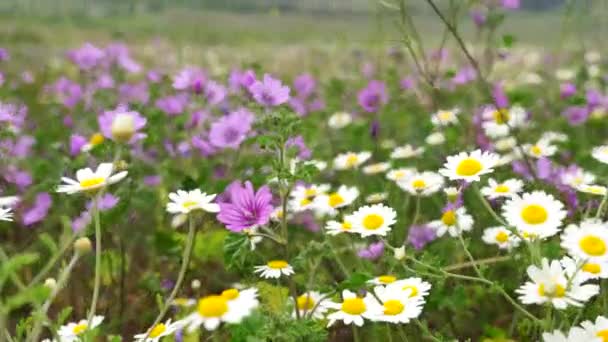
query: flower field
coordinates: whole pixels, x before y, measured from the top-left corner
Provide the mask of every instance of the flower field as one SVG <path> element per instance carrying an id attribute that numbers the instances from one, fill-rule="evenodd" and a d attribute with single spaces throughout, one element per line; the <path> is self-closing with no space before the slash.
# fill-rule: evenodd
<path id="1" fill-rule="evenodd" d="M 265 45 L 228 45 L 231 34 L 210 34 L 204 39 L 226 41 L 226 45 L 181 46 L 172 31 L 145 38 L 96 36 L 86 26 L 63 46 L 58 42 L 45 49 L 21 30 L 0 42 L 0 342 L 193 341 L 491 341 L 608 342 L 608 73 L 602 44 L 576 34 L 578 6 L 570 2 L 551 10 L 563 16 L 563 38 L 573 28 L 574 42 L 553 46 L 548 41 L 524 42 L 504 29 L 530 2 L 515 0 L 384 0 L 377 3 L 378 29 L 392 38 L 363 43 L 346 34 L 341 42 L 317 44 L 302 40 L 271 48 Z M 321 18 L 314 32 L 355 26 L 356 20 L 328 24 Z M 146 32 L 142 21 L 133 20 L 134 31 Z M 255 33 L 242 33 L 255 41 Z"/>

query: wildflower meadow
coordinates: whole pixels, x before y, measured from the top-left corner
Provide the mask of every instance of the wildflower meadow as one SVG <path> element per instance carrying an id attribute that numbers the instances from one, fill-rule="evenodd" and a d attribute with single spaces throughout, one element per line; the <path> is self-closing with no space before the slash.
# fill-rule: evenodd
<path id="1" fill-rule="evenodd" d="M 194 6 L 173 12 L 161 6 L 201 5 L 195 1 L 125 1 L 8 1 L 0 9 L 0 70 L 0 342 L 194 341 L 487 341 L 604 342 L 608 340 L 608 72 L 605 38 L 608 7 L 605 1 L 486 0 L 270 1 L 255 7 L 261 1 L 200 1 L 218 6 L 241 4 L 244 12 L 230 17 L 217 9 L 199 18 Z M 18 15 L 19 11 L 66 11 L 62 19 L 45 14 Z M 120 9 L 102 14 L 106 2 Z M 357 6 L 364 6 L 366 17 L 358 17 Z M 320 10 L 342 15 L 336 21 Z M 296 9 L 314 13 L 306 20 Z M 85 8 L 98 8 L 86 20 Z M 151 34 L 151 25 L 166 25 Z M 165 14 L 145 14 L 142 8 Z"/>

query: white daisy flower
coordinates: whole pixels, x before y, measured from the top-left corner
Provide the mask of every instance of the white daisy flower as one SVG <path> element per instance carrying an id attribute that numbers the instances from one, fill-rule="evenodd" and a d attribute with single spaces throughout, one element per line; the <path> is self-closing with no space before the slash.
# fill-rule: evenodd
<path id="1" fill-rule="evenodd" d="M 439 170 L 439 173 L 451 180 L 464 180 L 468 182 L 479 181 L 481 175 L 493 172 L 493 168 L 499 160 L 499 156 L 493 153 L 487 152 L 483 152 L 480 150 L 476 150 L 470 153 L 462 152 L 453 156 L 448 156 L 444 168 Z"/>
<path id="2" fill-rule="evenodd" d="M 397 147 L 391 152 L 390 157 L 392 159 L 406 159 L 419 156 L 423 154 L 424 152 L 424 147 L 415 147 L 411 145 L 407 144 L 407 145 Z"/>
<path id="3" fill-rule="evenodd" d="M 415 173 L 408 177 L 402 180 L 397 182 L 398 186 L 405 191 L 413 195 L 420 196 L 429 196 L 435 193 L 440 190 L 444 183 L 443 177 L 437 173 L 433 172 L 426 171 L 421 173 Z"/>
<path id="4" fill-rule="evenodd" d="M 85 152 L 89 152 L 90 151 L 97 146 L 101 144 L 105 141 L 105 137 L 101 133 L 97 132 L 99 133 L 94 133 L 89 139 L 88 143 L 84 145 L 83 146 L 81 150 L 81 151 Z"/>
<path id="5" fill-rule="evenodd" d="M 188 332 L 194 332 L 199 326 L 203 325 L 206 330 L 211 331 L 217 329 L 222 322 L 233 323 L 238 323 L 245 317 L 249 315 L 254 308 L 258 305 L 256 289 L 251 289 L 245 297 L 245 290 L 240 291 L 231 289 L 223 292 L 221 295 L 210 295 L 199 299 L 197 305 L 196 311 L 188 316 L 183 320 Z M 234 290 L 236 292 L 236 299 Z"/>
<path id="6" fill-rule="evenodd" d="M 376 286 L 374 292 L 381 302 L 373 302 L 373 305 L 378 307 L 372 310 L 378 313 L 378 316 L 372 320 L 398 324 L 408 323 L 412 319 L 417 317 L 422 313 L 423 300 L 415 299 L 410 296 L 412 290 L 403 290 L 397 287 L 392 287 Z"/>
<path id="7" fill-rule="evenodd" d="M 318 215 L 321 216 L 325 215 L 334 216 L 338 213 L 338 209 L 352 204 L 359 195 L 359 190 L 355 187 L 350 187 L 343 185 L 338 188 L 336 192 L 316 196 L 313 202 L 313 208 Z"/>
<path id="8" fill-rule="evenodd" d="M 254 266 L 254 273 L 260 273 L 260 277 L 268 279 L 271 278 L 280 278 L 282 275 L 289 276 L 295 273 L 292 266 L 288 264 L 288 262 L 284 260 L 270 260 L 266 265 L 258 266 Z"/>
<path id="9" fill-rule="evenodd" d="M 334 165 L 334 169 L 339 170 L 343 170 L 354 169 L 358 168 L 361 164 L 365 163 L 371 156 L 371 152 L 365 151 L 355 153 L 357 152 L 349 152 L 341 154 L 335 157 L 333 165 Z"/>
<path id="10" fill-rule="evenodd" d="M 352 223 L 353 229 L 363 237 L 375 235 L 385 236 L 391 230 L 391 226 L 396 222 L 396 214 L 395 210 L 382 204 L 373 204 L 375 205 L 361 207 L 351 214 L 346 217 L 347 221 Z"/>
<path id="11" fill-rule="evenodd" d="M 592 184 L 595 182 L 596 176 L 591 173 L 579 168 L 568 172 L 563 173 L 561 176 L 561 182 L 573 188 L 577 188 L 577 186 L 585 184 Z"/>
<path id="12" fill-rule="evenodd" d="M 386 286 L 394 289 L 402 291 L 408 291 L 407 295 L 410 299 L 424 302 L 425 298 L 430 292 L 431 284 L 425 281 L 420 278 L 414 277 L 409 278 L 401 279 L 394 282 Z"/>
<path id="13" fill-rule="evenodd" d="M 394 169 L 389 171 L 387 174 L 387 179 L 397 182 L 401 180 L 403 180 L 415 173 L 417 171 L 413 168 L 397 168 L 399 169 Z"/>
<path id="14" fill-rule="evenodd" d="M 382 162 L 378 163 L 370 164 L 362 168 L 363 173 L 369 175 L 374 174 L 383 173 L 390 169 L 390 164 L 385 162 Z"/>
<path id="15" fill-rule="evenodd" d="M 499 139 L 494 142 L 494 145 L 497 151 L 503 152 L 512 151 L 517 145 L 517 140 L 513 137 L 509 136 L 504 138 Z"/>
<path id="16" fill-rule="evenodd" d="M 7 196 L 5 197 L 0 197 L 0 207 L 12 207 L 20 201 L 19 197 L 15 196 Z"/>
<path id="17" fill-rule="evenodd" d="M 195 210 L 201 210 L 212 213 L 216 213 L 219 212 L 220 208 L 218 204 L 213 202 L 217 194 L 212 194 L 208 195 L 199 189 L 189 190 L 191 191 L 178 190 L 169 194 L 168 196 L 171 201 L 167 204 L 166 211 L 172 214 L 182 214 L 186 215 Z"/>
<path id="18" fill-rule="evenodd" d="M 335 221 L 336 220 L 331 220 L 327 222 L 325 227 L 327 234 L 332 235 L 336 235 L 342 233 L 354 233 L 351 222 L 345 219 L 341 222 Z"/>
<path id="19" fill-rule="evenodd" d="M 589 284 L 581 285 L 577 278 L 572 279 L 569 281 L 558 259 L 550 262 L 545 258 L 543 258 L 541 268 L 534 265 L 528 266 L 527 273 L 531 281 L 529 281 L 516 290 L 516 293 L 520 294 L 519 300 L 525 304 L 540 304 L 549 303 L 558 309 L 564 309 L 570 305 L 575 306 L 581 306 L 592 297 L 599 293 L 599 286 Z"/>
<path id="20" fill-rule="evenodd" d="M 516 196 L 506 201 L 502 208 L 504 217 L 509 224 L 514 227 L 524 235 L 523 233 L 542 239 L 555 235 L 558 231 L 566 214 L 563 204 L 557 200 L 553 196 L 540 191 L 536 191 L 531 193 L 524 193 L 522 197 Z"/>
<path id="21" fill-rule="evenodd" d="M 159 342 L 161 338 L 171 335 L 176 331 L 181 328 L 185 323 L 181 321 L 171 322 L 171 319 L 168 319 L 165 323 L 161 323 L 157 324 L 144 333 L 134 335 L 135 341 L 140 342 Z"/>
<path id="22" fill-rule="evenodd" d="M 62 181 L 67 184 L 58 185 L 57 192 L 71 194 L 79 192 L 92 192 L 100 189 L 104 187 L 118 182 L 126 177 L 128 172 L 124 171 L 112 175 L 114 167 L 112 163 L 103 163 L 98 166 L 96 172 L 88 168 L 81 169 L 76 172 L 76 180 L 71 179 L 66 177 L 62 177 Z"/>
<path id="23" fill-rule="evenodd" d="M 376 301 L 369 292 L 365 297 L 361 298 L 354 293 L 348 290 L 344 290 L 342 294 L 343 299 L 342 303 L 338 303 L 330 301 L 325 304 L 328 308 L 337 310 L 327 316 L 328 321 L 329 319 L 328 327 L 332 325 L 337 321 L 343 321 L 343 323 L 347 325 L 354 324 L 358 326 L 363 326 L 365 318 L 370 319 L 374 318 L 377 314 L 377 313 L 369 309 L 376 308 L 373 303 Z"/>
<path id="24" fill-rule="evenodd" d="M 447 126 L 458 123 L 458 119 L 459 109 L 455 109 L 448 110 L 440 110 L 433 114 L 431 118 L 431 122 L 432 122 L 434 126 Z"/>
<path id="25" fill-rule="evenodd" d="M 559 330 L 555 330 L 551 333 L 547 332 L 542 333 L 543 342 L 570 342 L 593 341 L 597 340 L 593 337 L 595 336 L 591 336 L 583 329 L 578 327 L 574 327 L 570 329 L 567 336 Z M 600 342 L 599 340 L 596 342 Z"/>
<path id="26" fill-rule="evenodd" d="M 540 158 L 553 156 L 557 152 L 557 148 L 555 145 L 551 145 L 548 141 L 540 140 L 535 144 L 525 144 L 523 147 L 524 152 L 528 155 L 534 158 Z"/>
<path id="27" fill-rule="evenodd" d="M 396 276 L 392 275 L 383 275 L 376 277 L 368 281 L 368 283 L 376 285 L 387 285 L 393 283 L 399 279 Z"/>
<path id="28" fill-rule="evenodd" d="M 474 221 L 472 216 L 467 213 L 465 207 L 459 207 L 461 208 L 447 210 L 443 213 L 441 219 L 433 221 L 428 224 L 430 228 L 434 229 L 437 237 L 442 237 L 447 231 L 451 237 L 455 237 L 459 235 L 464 231 L 470 231 L 473 227 Z"/>
<path id="29" fill-rule="evenodd" d="M 594 64 L 600 62 L 601 58 L 601 54 L 597 51 L 596 50 L 593 50 L 585 52 L 584 57 L 584 58 L 587 63 Z"/>
<path id="30" fill-rule="evenodd" d="M 504 108 L 497 110 L 495 108 L 491 107 L 486 108 L 482 114 L 482 119 L 485 121 L 481 124 L 484 131 L 487 136 L 495 139 L 505 137 L 510 134 L 510 128 L 521 127 L 526 121 L 527 115 L 525 110 L 519 106 L 513 106 L 509 109 Z"/>
<path id="31" fill-rule="evenodd" d="M 352 123 L 352 117 L 350 113 L 344 112 L 336 112 L 329 118 L 328 123 L 329 127 L 333 129 L 340 129 L 345 127 Z"/>
<path id="32" fill-rule="evenodd" d="M 541 136 L 540 140 L 542 140 L 546 141 L 550 143 L 557 142 L 564 142 L 568 141 L 568 136 L 565 134 L 561 132 L 549 131 L 545 131 Z"/>
<path id="33" fill-rule="evenodd" d="M 576 274 L 578 281 L 582 283 L 590 279 L 604 279 L 608 278 L 608 260 L 592 261 L 577 260 L 566 256 L 560 260 L 561 266 L 565 269 L 567 274 L 572 275 Z"/>
<path id="34" fill-rule="evenodd" d="M 488 244 L 493 244 L 497 245 L 501 249 L 505 249 L 509 250 L 519 245 L 520 241 L 518 237 L 514 235 L 507 229 L 503 227 L 491 227 L 485 229 L 481 239 Z"/>
<path id="35" fill-rule="evenodd" d="M 374 193 L 370 194 L 365 198 L 365 202 L 371 204 L 375 204 L 380 203 L 384 201 L 388 198 L 388 194 L 385 192 L 377 192 L 379 193 Z"/>
<path id="36" fill-rule="evenodd" d="M 12 209 L 10 208 L 1 208 L 0 206 L 0 221 L 13 221 L 13 216 Z"/>
<path id="37" fill-rule="evenodd" d="M 308 185 L 300 184 L 295 186 L 290 195 L 291 199 L 299 200 L 306 199 L 313 200 L 316 196 L 327 193 L 330 189 L 330 184 L 312 184 Z"/>
<path id="38" fill-rule="evenodd" d="M 499 183 L 493 178 L 488 178 L 488 185 L 484 187 L 480 190 L 482 194 L 486 197 L 490 199 L 494 199 L 502 197 L 510 198 L 517 195 L 518 193 L 522 191 L 524 184 L 521 180 L 515 179 L 509 179 L 503 182 Z"/>
<path id="39" fill-rule="evenodd" d="M 297 297 L 296 304 L 297 309 L 300 317 L 306 317 L 312 312 L 311 318 L 318 319 L 323 319 L 325 312 L 329 309 L 324 305 L 327 301 L 325 296 L 316 291 L 309 291 Z M 295 307 L 291 317 L 296 317 Z"/>
<path id="40" fill-rule="evenodd" d="M 586 220 L 577 225 L 568 225 L 561 236 L 561 246 L 567 250 L 568 254 L 578 259 L 590 261 L 595 261 L 608 260 L 608 225 L 599 221 L 593 220 Z"/>
<path id="41" fill-rule="evenodd" d="M 435 132 L 430 134 L 425 138 L 425 142 L 430 145 L 439 145 L 444 143 L 445 141 L 445 137 L 443 133 L 439 132 Z"/>
<path id="42" fill-rule="evenodd" d="M 604 186 L 592 184 L 580 184 L 575 187 L 576 190 L 584 193 L 593 194 L 591 195 L 605 196 L 607 192 L 607 188 Z"/>
<path id="43" fill-rule="evenodd" d="M 558 80 L 563 81 L 568 81 L 573 80 L 576 76 L 576 71 L 572 69 L 561 68 L 557 70 L 556 69 L 555 75 Z"/>
<path id="44" fill-rule="evenodd" d="M 86 332 L 94 329 L 100 325 L 103 322 L 104 318 L 103 316 L 94 316 L 91 321 L 91 326 L 88 325 L 88 321 L 83 319 L 78 322 L 71 322 L 65 325 L 61 326 L 57 332 L 57 334 L 61 342 L 74 342 L 81 341 L 80 337 Z"/>
<path id="45" fill-rule="evenodd" d="M 594 322 L 590 321 L 585 321 L 581 323 L 582 328 L 589 338 L 585 340 L 581 339 L 576 340 L 578 341 L 588 341 L 601 342 L 605 341 L 608 337 L 608 319 L 603 316 L 598 316 Z"/>
<path id="46" fill-rule="evenodd" d="M 195 299 L 191 298 L 181 297 L 177 297 L 172 301 L 171 305 L 178 307 L 188 308 L 196 304 L 197 302 Z"/>
<path id="47" fill-rule="evenodd" d="M 608 145 L 602 145 L 604 146 L 599 146 L 592 149 L 592 157 L 599 161 L 603 163 L 608 164 Z"/>

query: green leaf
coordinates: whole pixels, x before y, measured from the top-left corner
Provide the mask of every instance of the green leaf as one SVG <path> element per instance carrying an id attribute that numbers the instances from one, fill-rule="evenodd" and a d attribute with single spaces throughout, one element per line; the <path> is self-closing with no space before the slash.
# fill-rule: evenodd
<path id="1" fill-rule="evenodd" d="M 366 282 L 373 278 L 372 276 L 366 273 L 359 272 L 355 272 L 347 279 L 341 282 L 338 287 L 341 290 L 346 289 L 350 289 L 355 290 L 361 288 L 365 286 Z"/>
<path id="2" fill-rule="evenodd" d="M 0 266 L 0 284 L 3 284 L 6 280 L 10 276 L 17 273 L 24 267 L 32 264 L 38 260 L 38 254 L 34 253 L 23 253 L 12 257 Z"/>
<path id="3" fill-rule="evenodd" d="M 227 268 L 238 268 L 244 264 L 245 259 L 248 254 L 249 248 L 249 242 L 247 236 L 244 234 L 229 233 L 226 237 L 224 243 L 224 248 L 223 252 L 224 258 L 224 262 Z"/>
<path id="4" fill-rule="evenodd" d="M 5 306 L 9 312 L 19 308 L 26 304 L 39 304 L 43 302 L 48 296 L 50 292 L 49 288 L 43 285 L 38 285 L 21 291 L 13 296 L 8 298 L 5 303 Z"/>
<path id="5" fill-rule="evenodd" d="M 507 48 L 511 48 L 515 42 L 515 38 L 514 36 L 509 34 L 506 34 L 502 36 L 502 38 L 503 46 Z"/>

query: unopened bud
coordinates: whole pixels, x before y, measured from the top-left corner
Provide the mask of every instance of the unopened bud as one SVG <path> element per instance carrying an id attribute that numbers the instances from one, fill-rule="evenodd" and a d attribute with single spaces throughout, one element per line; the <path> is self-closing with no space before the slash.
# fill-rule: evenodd
<path id="1" fill-rule="evenodd" d="M 394 250 L 394 255 L 395 259 L 400 260 L 404 259 L 405 257 L 405 246 L 400 246 L 402 247 L 396 248 Z"/>
<path id="2" fill-rule="evenodd" d="M 90 239 L 86 237 L 84 237 L 77 239 L 74 243 L 74 248 L 78 254 L 84 254 L 89 253 L 92 249 L 92 244 Z"/>
<path id="3" fill-rule="evenodd" d="M 51 290 L 55 288 L 57 284 L 56 280 L 53 278 L 47 278 L 44 282 L 44 286 L 45 286 Z"/>
<path id="4" fill-rule="evenodd" d="M 201 284 L 200 280 L 196 279 L 195 279 L 193 280 L 192 280 L 191 284 L 191 288 L 196 290 L 200 288 Z"/>
<path id="5" fill-rule="evenodd" d="M 135 132 L 135 125 L 134 118 L 131 114 L 125 113 L 120 113 L 115 116 L 112 122 L 111 128 L 111 132 L 113 139 L 119 142 L 128 142 L 133 136 Z"/>

